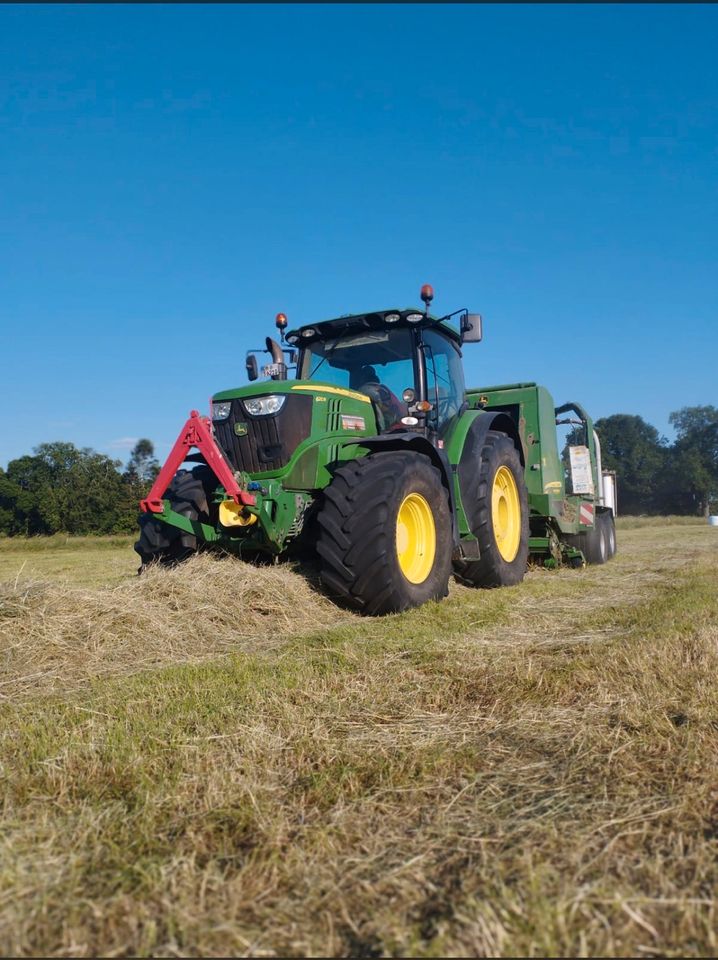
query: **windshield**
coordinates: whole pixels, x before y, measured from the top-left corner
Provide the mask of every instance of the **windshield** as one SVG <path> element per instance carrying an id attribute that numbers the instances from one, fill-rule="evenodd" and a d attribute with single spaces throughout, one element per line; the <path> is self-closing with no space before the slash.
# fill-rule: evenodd
<path id="1" fill-rule="evenodd" d="M 415 389 L 414 352 L 413 333 L 405 328 L 391 330 L 365 331 L 331 340 L 313 342 L 304 348 L 300 372 L 300 379 L 320 381 L 362 392 L 372 398 L 378 418 L 380 430 L 385 430 L 399 424 L 408 413 L 407 404 L 402 401 L 402 394 L 406 388 Z"/>
<path id="2" fill-rule="evenodd" d="M 314 342 L 305 347 L 300 374 L 300 379 L 321 381 L 351 389 L 360 390 L 369 383 L 382 383 L 399 398 L 406 387 L 415 388 L 412 334 L 407 328 L 393 330 L 369 331 L 349 335 L 332 340 Z"/>

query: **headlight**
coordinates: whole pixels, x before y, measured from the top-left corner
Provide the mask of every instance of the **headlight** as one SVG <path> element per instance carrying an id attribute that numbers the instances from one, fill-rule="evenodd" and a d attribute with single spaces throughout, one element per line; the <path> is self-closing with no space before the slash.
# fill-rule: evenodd
<path id="1" fill-rule="evenodd" d="M 286 399 L 285 395 L 271 395 L 261 397 L 243 400 L 243 404 L 246 410 L 249 414 L 254 416 L 276 414 L 282 407 Z"/>
<path id="2" fill-rule="evenodd" d="M 212 420 L 224 420 L 229 416 L 231 409 L 231 401 L 224 401 L 220 402 L 212 402 Z"/>
<path id="3" fill-rule="evenodd" d="M 413 324 L 421 322 L 424 318 L 424 315 L 420 313 L 408 313 L 406 316 L 406 321 Z"/>
<path id="4" fill-rule="evenodd" d="M 396 323 L 401 319 L 399 313 L 393 312 L 385 314 L 384 318 L 384 322 L 388 324 Z"/>

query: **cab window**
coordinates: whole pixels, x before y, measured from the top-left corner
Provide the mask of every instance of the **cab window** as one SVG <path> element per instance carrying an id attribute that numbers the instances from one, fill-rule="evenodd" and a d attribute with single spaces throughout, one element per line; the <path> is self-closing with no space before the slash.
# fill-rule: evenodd
<path id="1" fill-rule="evenodd" d="M 424 352 L 426 362 L 427 396 L 429 401 L 434 404 L 437 411 L 438 429 L 441 430 L 452 417 L 458 415 L 464 402 L 465 394 L 463 368 L 459 347 L 446 337 L 431 328 L 423 332 Z"/>

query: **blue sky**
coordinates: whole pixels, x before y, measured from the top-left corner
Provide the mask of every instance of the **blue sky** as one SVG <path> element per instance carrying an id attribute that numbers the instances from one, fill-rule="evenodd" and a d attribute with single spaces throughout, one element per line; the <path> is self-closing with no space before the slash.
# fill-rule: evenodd
<path id="1" fill-rule="evenodd" d="M 244 351 L 261 343 L 280 309 L 296 324 L 349 312 L 416 303 L 421 283 L 434 284 L 436 313 L 467 306 L 484 314 L 485 341 L 465 348 L 467 380 L 476 385 L 530 379 L 546 384 L 559 402 L 579 399 L 596 418 L 619 412 L 638 413 L 669 437 L 668 413 L 685 405 L 717 403 L 718 313 L 718 8 L 708 5 L 403 5 L 147 6 L 0 6 L 0 323 L 2 334 L 0 465 L 41 443 L 62 438 L 125 458 L 131 438 L 149 436 L 165 456 L 190 408 L 206 409 L 210 393 L 245 382 Z"/>

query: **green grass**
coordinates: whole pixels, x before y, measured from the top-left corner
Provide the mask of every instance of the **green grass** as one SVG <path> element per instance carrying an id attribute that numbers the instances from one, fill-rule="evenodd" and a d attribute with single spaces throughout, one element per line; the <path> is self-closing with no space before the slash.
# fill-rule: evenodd
<path id="1" fill-rule="evenodd" d="M 112 583 L 118 583 L 137 572 L 139 561 L 132 547 L 137 536 L 78 537 L 59 534 L 50 537 L 0 537 L 0 581 L 14 579 L 19 576 L 25 578 L 60 578 L 79 584 L 97 586 Z"/>
<path id="2" fill-rule="evenodd" d="M 290 568 L 250 569 L 237 561 L 200 558 L 179 570 L 138 578 L 118 575 L 132 544 L 77 548 L 77 564 L 54 566 L 52 582 L 13 581 L 0 592 L 0 636 L 5 660 L 1 763 L 0 951 L 17 955 L 629 955 L 708 956 L 717 952 L 718 796 L 715 785 L 718 721 L 715 687 L 718 664 L 718 531 L 705 525 L 672 523 L 619 530 L 619 553 L 611 564 L 579 571 L 532 571 L 518 588 L 476 592 L 454 584 L 447 602 L 371 621 L 335 609 Z M 86 568 L 108 587 L 79 586 Z"/>
<path id="3" fill-rule="evenodd" d="M 665 516 L 621 516 L 616 519 L 616 523 L 619 530 L 637 529 L 649 526 L 654 526 L 662 528 L 666 526 L 706 525 L 708 520 L 704 517 L 673 515 Z"/>

